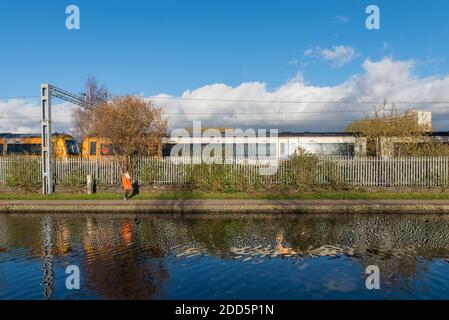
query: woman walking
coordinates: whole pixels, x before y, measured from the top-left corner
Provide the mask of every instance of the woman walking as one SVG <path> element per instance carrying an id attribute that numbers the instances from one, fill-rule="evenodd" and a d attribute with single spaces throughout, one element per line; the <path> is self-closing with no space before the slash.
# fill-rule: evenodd
<path id="1" fill-rule="evenodd" d="M 133 188 L 130 174 L 128 173 L 130 172 L 125 172 L 122 178 L 122 187 L 124 194 L 124 200 L 128 200 L 128 198 L 132 192 L 133 190 Z"/>

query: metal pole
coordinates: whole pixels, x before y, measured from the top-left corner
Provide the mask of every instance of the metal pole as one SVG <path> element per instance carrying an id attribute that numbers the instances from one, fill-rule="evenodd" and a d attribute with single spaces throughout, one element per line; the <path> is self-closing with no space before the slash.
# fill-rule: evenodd
<path id="1" fill-rule="evenodd" d="M 42 186 L 43 194 L 52 194 L 53 192 L 52 154 L 52 146 L 51 137 L 52 133 L 51 126 L 51 86 L 48 84 L 41 84 L 41 126 L 42 148 Z"/>

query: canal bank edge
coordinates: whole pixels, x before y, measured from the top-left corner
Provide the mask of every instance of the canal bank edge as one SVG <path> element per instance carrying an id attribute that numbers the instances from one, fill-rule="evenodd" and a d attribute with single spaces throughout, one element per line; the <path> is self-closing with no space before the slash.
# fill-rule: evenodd
<path id="1" fill-rule="evenodd" d="M 294 214 L 313 213 L 415 213 L 440 213 L 449 214 L 449 200 L 136 200 L 130 201 L 114 200 L 4 200 L 0 202 L 0 213 L 43 213 L 47 214 L 68 213 L 137 213 L 142 214 L 179 213 L 184 214 L 207 213 L 211 214 L 236 213 Z"/>

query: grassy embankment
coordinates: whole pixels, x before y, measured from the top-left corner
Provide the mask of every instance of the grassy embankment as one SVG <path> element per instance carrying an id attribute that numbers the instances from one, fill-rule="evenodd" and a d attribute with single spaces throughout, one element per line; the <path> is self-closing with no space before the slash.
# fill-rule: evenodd
<path id="1" fill-rule="evenodd" d="M 344 199 L 348 200 L 355 199 L 378 200 L 391 200 L 395 199 L 402 200 L 412 200 L 425 199 L 429 200 L 444 199 L 449 199 L 449 193 L 445 192 L 387 192 L 383 191 L 375 192 L 351 191 L 323 191 L 292 193 L 243 193 L 191 192 L 169 191 L 162 192 L 143 192 L 129 200 L 171 200 L 194 199 L 230 199 L 243 200 L 247 199 L 262 200 L 312 200 L 327 199 L 331 200 Z M 58 193 L 48 196 L 36 193 L 22 193 L 0 192 L 0 200 L 118 200 L 122 199 L 122 194 L 117 192 L 101 192 L 91 195 L 80 193 Z"/>

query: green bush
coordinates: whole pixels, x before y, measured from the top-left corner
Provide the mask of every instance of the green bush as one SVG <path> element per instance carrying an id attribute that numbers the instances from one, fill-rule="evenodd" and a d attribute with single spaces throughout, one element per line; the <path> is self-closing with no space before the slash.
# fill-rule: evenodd
<path id="1" fill-rule="evenodd" d="M 340 188 L 341 184 L 333 166 L 329 163 L 323 162 L 315 156 L 307 154 L 295 155 L 285 161 L 275 174 L 265 176 L 247 172 L 249 167 L 239 167 L 238 165 L 218 164 L 193 164 L 187 167 L 185 181 L 178 184 L 178 188 L 190 191 L 233 192 L 269 191 L 273 188 L 288 190 L 304 191 L 320 187 L 324 187 L 336 189 Z M 255 167 L 248 170 L 260 170 Z M 279 184 L 274 184 L 275 180 L 279 180 Z"/>
<path id="2" fill-rule="evenodd" d="M 146 164 L 139 170 L 138 175 L 140 179 L 140 181 L 139 182 L 144 186 L 148 186 L 146 187 L 152 186 L 157 182 L 155 181 L 162 179 L 163 168 L 163 164 L 160 162 L 151 162 Z"/>
<path id="3" fill-rule="evenodd" d="M 181 188 L 191 191 L 196 190 L 218 192 L 235 192 L 248 191 L 250 184 L 245 174 L 236 169 L 231 165 L 223 164 L 193 164 L 188 167 L 187 170 L 185 182 L 180 185 Z"/>
<path id="4" fill-rule="evenodd" d="M 6 185 L 12 188 L 20 189 L 26 191 L 34 191 L 38 189 L 41 185 L 41 163 L 40 158 L 36 158 L 28 156 L 12 156 L 8 159 L 10 159 L 9 164 L 6 169 Z"/>
<path id="5" fill-rule="evenodd" d="M 289 188 L 293 188 L 300 191 L 316 187 L 319 183 L 317 175 L 320 163 L 318 158 L 312 155 L 306 154 L 301 152 L 301 154 L 297 154 L 288 159 L 285 164 L 285 168 L 281 174 L 281 183 L 284 187 Z"/>
<path id="6" fill-rule="evenodd" d="M 85 185 L 86 183 L 86 179 L 79 170 L 74 170 L 69 173 L 65 175 L 64 176 L 59 183 L 60 183 L 61 186 L 71 188 L 79 188 Z"/>

